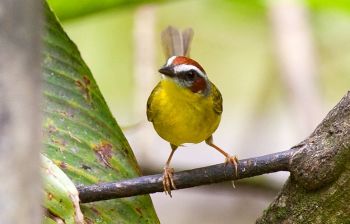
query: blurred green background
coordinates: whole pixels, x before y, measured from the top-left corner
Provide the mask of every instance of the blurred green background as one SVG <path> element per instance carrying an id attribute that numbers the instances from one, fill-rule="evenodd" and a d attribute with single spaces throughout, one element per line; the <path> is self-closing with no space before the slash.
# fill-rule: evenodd
<path id="1" fill-rule="evenodd" d="M 287 149 L 307 137 L 325 115 L 341 98 L 350 89 L 350 2 L 346 0 L 340 1 L 315 0 L 305 1 L 243 1 L 215 0 L 163 1 L 87 0 L 83 1 L 49 0 L 51 6 L 61 21 L 66 32 L 78 46 L 84 59 L 89 66 L 107 102 L 120 125 L 124 127 L 126 135 L 145 173 L 160 172 L 170 150 L 168 144 L 158 137 L 150 124 L 146 121 L 145 108 L 147 98 L 159 78 L 157 70 L 166 60 L 163 56 L 160 41 L 160 32 L 170 24 L 180 28 L 192 27 L 195 32 L 191 54 L 205 69 L 209 77 L 221 91 L 224 101 L 224 112 L 221 125 L 215 135 L 218 144 L 237 154 L 239 159 Z M 240 223 L 252 223 L 270 202 L 288 174 L 276 174 L 253 179 L 247 183 L 238 181 L 235 191 L 229 184 L 211 188 L 205 187 L 175 192 L 173 201 L 161 194 L 152 195 L 161 223 L 230 223 L 234 217 Z M 179 149 L 173 160 L 173 167 L 178 170 L 222 162 L 223 158 L 202 144 Z M 201 211 L 202 216 L 192 215 L 197 211 Z"/>

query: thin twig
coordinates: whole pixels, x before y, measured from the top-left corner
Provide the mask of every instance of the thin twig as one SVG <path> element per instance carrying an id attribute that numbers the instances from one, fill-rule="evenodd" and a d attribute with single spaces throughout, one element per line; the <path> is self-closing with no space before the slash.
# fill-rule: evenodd
<path id="1" fill-rule="evenodd" d="M 220 164 L 174 173 L 173 178 L 177 189 L 187 188 L 232 180 L 236 180 L 260 175 L 280 171 L 289 171 L 289 162 L 296 148 L 289 150 L 263 156 L 241 160 L 239 162 L 237 176 L 234 167 L 230 164 Z M 157 174 L 155 175 L 144 176 L 140 177 L 116 182 L 100 183 L 95 185 L 78 187 L 79 195 L 81 203 L 85 203 L 139 195 L 159 192 L 163 192 L 162 178 L 162 174 Z"/>

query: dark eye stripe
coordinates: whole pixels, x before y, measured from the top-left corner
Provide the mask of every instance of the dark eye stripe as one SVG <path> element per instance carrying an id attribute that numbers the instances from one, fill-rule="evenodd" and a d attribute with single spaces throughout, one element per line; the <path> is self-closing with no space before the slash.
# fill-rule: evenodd
<path id="1" fill-rule="evenodd" d="M 178 74 L 178 77 L 184 80 L 188 81 L 192 81 L 196 79 L 196 78 L 200 76 L 197 71 L 193 70 L 188 70 L 190 71 L 185 71 Z"/>

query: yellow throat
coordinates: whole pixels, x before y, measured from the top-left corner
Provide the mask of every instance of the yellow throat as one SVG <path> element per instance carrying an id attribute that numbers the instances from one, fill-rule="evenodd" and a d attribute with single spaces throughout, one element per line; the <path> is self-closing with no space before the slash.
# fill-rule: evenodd
<path id="1" fill-rule="evenodd" d="M 205 96 L 199 93 L 194 93 L 188 89 L 177 84 L 171 79 L 165 78 L 160 81 L 153 91 L 148 100 L 147 116 L 149 120 L 153 122 L 154 128 L 161 137 L 172 144 L 178 146 L 185 143 L 198 143 L 203 141 L 210 137 L 217 128 L 220 122 L 222 107 L 222 100 L 221 95 L 214 85 L 210 81 L 211 89 L 209 95 Z M 220 104 L 219 113 L 217 106 Z M 215 102 L 219 100 L 220 102 Z"/>

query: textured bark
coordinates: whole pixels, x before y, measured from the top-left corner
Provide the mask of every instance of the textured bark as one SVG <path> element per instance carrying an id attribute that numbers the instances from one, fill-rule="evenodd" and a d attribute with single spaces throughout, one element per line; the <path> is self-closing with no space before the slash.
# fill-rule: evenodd
<path id="1" fill-rule="evenodd" d="M 41 215 L 40 200 L 41 196 L 40 171 L 39 169 L 40 161 L 39 153 L 40 149 L 40 98 L 41 94 L 40 89 L 40 53 L 41 1 L 35 0 L 1 0 L 0 6 L 0 118 L 0 223 L 8 224 L 15 223 L 40 223 Z"/>
<path id="2" fill-rule="evenodd" d="M 294 149 L 289 150 L 263 156 L 240 160 L 236 174 L 233 164 L 220 164 L 174 173 L 173 179 L 176 186 L 176 190 L 203 185 L 217 183 L 232 180 L 236 180 L 279 171 L 287 171 L 289 166 L 290 159 L 294 152 Z M 85 203 L 116 198 L 127 197 L 164 191 L 162 180 L 163 180 L 163 173 L 154 175 L 138 177 L 133 179 L 123 180 L 116 182 L 103 183 L 87 186 L 79 186 L 78 189 L 81 202 Z"/>
<path id="3" fill-rule="evenodd" d="M 295 152 L 291 159 L 290 170 L 291 174 L 290 177 L 277 197 L 265 212 L 261 218 L 256 221 L 260 224 L 265 223 L 350 223 L 350 207 L 349 203 L 350 199 L 350 91 L 338 104 L 333 108 L 322 122 L 308 138 L 295 147 Z"/>

